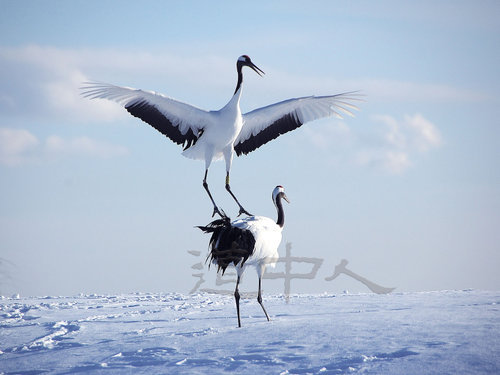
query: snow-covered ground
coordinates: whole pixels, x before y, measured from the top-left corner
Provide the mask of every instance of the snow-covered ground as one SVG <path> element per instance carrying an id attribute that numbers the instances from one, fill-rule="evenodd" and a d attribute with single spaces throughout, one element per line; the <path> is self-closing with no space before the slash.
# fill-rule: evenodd
<path id="1" fill-rule="evenodd" d="M 383 374 L 500 374 L 500 292 L 464 291 L 443 291 L 439 292 L 339 295 L 293 295 L 288 300 L 283 296 L 264 296 L 264 303 L 272 319 L 269 323 L 254 298 L 242 300 L 242 328 L 237 328 L 234 300 L 231 296 L 211 294 L 184 295 L 178 294 L 135 294 L 111 296 L 97 295 L 84 295 L 73 297 L 7 298 L 0 299 L 0 374 L 71 374 L 75 373 L 164 374 L 329 374 L 356 373 Z"/>

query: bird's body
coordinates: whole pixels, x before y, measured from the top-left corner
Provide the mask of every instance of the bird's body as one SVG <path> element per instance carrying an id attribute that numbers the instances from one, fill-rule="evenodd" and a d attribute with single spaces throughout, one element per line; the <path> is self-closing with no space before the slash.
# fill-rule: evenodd
<path id="1" fill-rule="evenodd" d="M 237 64 L 238 81 L 234 94 L 227 104 L 218 111 L 207 111 L 154 92 L 135 89 L 103 83 L 88 83 L 83 89 L 83 95 L 90 98 L 100 98 L 112 100 L 122 104 L 129 113 L 151 125 L 174 142 L 184 147 L 183 155 L 189 158 L 205 161 L 205 173 L 203 184 L 214 206 L 214 212 L 222 216 L 208 188 L 207 179 L 208 170 L 213 160 L 224 158 L 226 163 L 226 189 L 236 201 L 240 209 L 239 214 L 245 213 L 251 216 L 242 206 L 231 191 L 229 183 L 229 175 L 234 153 L 239 156 L 247 154 L 280 135 L 295 129 L 309 121 L 330 116 L 340 116 L 340 113 L 352 114 L 350 110 L 357 108 L 350 102 L 358 99 L 354 93 L 345 93 L 334 95 L 317 97 L 313 96 L 290 99 L 242 114 L 239 106 L 243 79 L 242 68 L 246 65 L 262 76 L 263 71 L 253 64 L 248 55 L 238 57 Z"/>
<path id="2" fill-rule="evenodd" d="M 242 274 L 247 266 L 255 266 L 258 275 L 261 277 L 266 266 L 274 267 L 279 255 L 277 250 L 282 238 L 282 227 L 277 226 L 276 222 L 269 218 L 261 216 L 251 216 L 242 219 L 238 219 L 231 222 L 227 217 L 212 222 L 208 227 L 216 228 L 213 232 L 214 234 L 211 240 L 211 250 L 210 257 L 212 263 L 218 266 L 218 270 L 220 270 L 224 273 L 228 265 L 234 265 L 239 275 Z"/>
<path id="3" fill-rule="evenodd" d="M 231 161 L 234 148 L 233 145 L 243 126 L 243 120 L 239 104 L 241 93 L 240 89 L 223 108 L 217 111 L 213 111 L 207 112 L 207 125 L 204 129 L 202 134 L 203 142 L 197 142 L 183 151 L 184 156 L 192 159 L 205 161 L 205 168 L 208 169 L 212 161 L 219 160 L 224 158 L 227 163 Z"/>
<path id="4" fill-rule="evenodd" d="M 255 240 L 254 248 L 252 253 L 246 261 L 243 267 L 235 266 L 243 269 L 241 271 L 242 274 L 245 266 L 255 266 L 259 277 L 262 277 L 263 268 L 268 267 L 266 266 L 274 267 L 279 257 L 278 248 L 282 239 L 282 227 L 278 226 L 275 221 L 267 217 L 259 216 L 252 216 L 236 220 L 230 224 L 235 228 L 250 231 Z"/>
<path id="5" fill-rule="evenodd" d="M 229 218 L 225 216 L 212 222 L 206 226 L 198 227 L 204 232 L 211 233 L 209 258 L 213 264 L 217 265 L 219 271 L 225 272 L 226 268 L 231 265 L 235 267 L 237 274 L 237 281 L 235 291 L 235 296 L 239 326 L 241 326 L 239 307 L 239 288 L 240 278 L 247 266 L 255 266 L 259 279 L 258 301 L 269 321 L 269 317 L 262 303 L 261 290 L 261 280 L 267 266 L 274 267 L 279 257 L 278 248 L 281 242 L 284 222 L 284 214 L 281 199 L 288 201 L 282 186 L 277 186 L 273 192 L 273 201 L 277 209 L 278 215 L 277 221 L 261 216 L 252 216 L 230 222 Z"/>

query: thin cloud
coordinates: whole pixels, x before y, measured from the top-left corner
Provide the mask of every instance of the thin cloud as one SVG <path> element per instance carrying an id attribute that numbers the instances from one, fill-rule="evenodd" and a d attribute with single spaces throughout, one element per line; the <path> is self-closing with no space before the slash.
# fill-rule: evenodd
<path id="1" fill-rule="evenodd" d="M 448 102 L 454 103 L 459 102 L 479 102 L 492 99 L 485 93 L 438 83 L 424 83 L 404 81 L 398 81 L 387 79 L 367 79 L 351 81 L 351 84 L 362 89 L 364 94 L 372 101 L 409 102 L 441 102 L 439 103 Z"/>
<path id="2" fill-rule="evenodd" d="M 79 94 L 79 87 L 88 79 L 79 67 L 77 56 L 70 51 L 33 46 L 18 48 L 0 48 L 0 76 L 2 83 L 0 90 L 0 112 L 3 117 L 12 117 L 62 120 L 69 123 L 86 121 L 90 118 L 98 118 L 102 121 L 109 121 L 125 117 L 123 111 L 112 103 L 104 101 L 93 103 L 83 99 Z"/>
<path id="3" fill-rule="evenodd" d="M 128 151 L 126 147 L 115 145 L 102 141 L 95 140 L 85 136 L 68 139 L 53 135 L 47 138 L 44 144 L 44 149 L 47 154 L 54 157 L 67 156 L 65 155 L 101 158 L 109 158 L 122 156 L 128 154 Z"/>
<path id="4" fill-rule="evenodd" d="M 409 154 L 407 152 L 403 151 L 380 149 L 366 149 L 354 153 L 354 163 L 357 165 L 374 169 L 381 170 L 394 174 L 398 174 L 402 173 L 412 165 Z"/>
<path id="5" fill-rule="evenodd" d="M 353 136 L 352 131 L 344 122 L 340 121 L 331 122 L 329 121 L 322 121 L 312 126 L 306 126 L 302 129 L 305 135 L 315 148 L 325 151 L 327 151 L 333 147 L 341 147 L 351 142 Z"/>
<path id="6" fill-rule="evenodd" d="M 436 126 L 422 115 L 418 113 L 413 115 L 405 115 L 403 120 L 398 120 L 391 116 L 387 115 L 375 115 L 371 118 L 376 122 L 385 125 L 385 138 L 387 143 L 399 149 L 416 149 L 421 152 L 440 146 L 442 142 L 440 133 Z"/>
<path id="7" fill-rule="evenodd" d="M 47 137 L 43 142 L 30 132 L 22 129 L 0 128 L 0 164 L 11 167 L 28 164 L 44 162 L 50 160 L 56 160 L 69 157 L 80 157 L 104 159 L 124 156 L 129 153 L 128 149 L 124 146 L 116 145 L 103 141 L 93 139 L 85 136 L 66 139 L 59 136 L 54 135 Z"/>
<path id="8" fill-rule="evenodd" d="M 89 100 L 81 97 L 79 88 L 85 81 L 98 79 L 133 86 L 136 81 L 146 82 L 144 88 L 162 91 L 157 82 L 172 85 L 163 93 L 170 95 L 189 92 L 191 103 L 196 104 L 206 102 L 206 87 L 211 87 L 208 101 L 219 101 L 219 97 L 227 99 L 228 86 L 232 86 L 235 73 L 233 60 L 214 56 L 206 56 L 201 64 L 198 56 L 182 56 L 133 50 L 99 49 L 64 49 L 32 45 L 23 47 L 0 47 L 0 72 L 2 83 L 0 90 L 0 112 L 4 118 L 30 116 L 38 119 L 56 119 L 65 123 L 118 121 L 132 118 L 117 104 L 104 100 Z M 379 132 L 352 131 L 342 122 L 326 122 L 305 128 L 304 132 L 311 143 L 336 160 L 345 160 L 356 165 L 376 167 L 394 173 L 402 173 L 412 165 L 417 156 L 441 145 L 441 137 L 436 126 L 419 113 L 398 119 L 388 115 L 372 116 Z M 372 101 L 444 101 L 455 102 L 484 100 L 485 94 L 439 84 L 424 84 L 383 79 L 367 80 L 338 80 L 322 76 L 292 76 L 281 67 L 273 70 L 272 61 L 266 69 L 266 80 L 248 74 L 248 81 L 259 80 L 258 90 L 249 84 L 243 110 L 248 110 L 293 96 L 330 94 L 336 92 L 360 89 Z M 18 146 L 8 146 L 4 143 L 0 162 L 5 165 L 21 164 L 34 158 L 43 159 L 60 155 L 82 155 L 98 157 L 112 157 L 126 154 L 126 149 L 83 137 L 67 139 L 55 135 L 39 141 L 32 133 L 3 133 L 4 138 L 16 138 Z"/>
<path id="9" fill-rule="evenodd" d="M 442 142 L 441 140 L 441 136 L 436 126 L 419 114 L 415 114 L 414 116 L 410 116 L 406 115 L 404 118 L 403 126 L 405 126 L 409 131 L 413 133 L 413 140 L 414 144 L 419 151 L 424 152 L 431 148 L 440 146 Z"/>
<path id="10" fill-rule="evenodd" d="M 11 166 L 19 165 L 29 161 L 34 157 L 33 154 L 40 144 L 39 140 L 27 130 L 6 128 L 0 128 L 0 164 Z"/>
<path id="11" fill-rule="evenodd" d="M 284 99 L 283 95 L 291 96 L 320 95 L 328 95 L 345 91 L 360 91 L 370 103 L 379 102 L 387 102 L 394 103 L 405 102 L 434 103 L 481 102 L 495 99 L 487 93 L 440 83 L 427 83 L 393 80 L 387 78 L 367 79 L 336 79 L 329 75 L 325 76 L 322 72 L 317 75 L 294 75 L 284 71 L 281 66 L 275 70 L 272 66 L 266 70 L 266 79 L 259 81 L 258 90 L 265 101 L 271 97 Z M 245 91 L 257 92 L 252 86 Z M 263 102 L 259 105 L 266 105 L 270 103 Z"/>
<path id="12" fill-rule="evenodd" d="M 437 127 L 422 115 L 417 113 L 413 115 L 405 115 L 402 120 L 389 115 L 374 115 L 371 119 L 375 124 L 353 131 L 340 121 L 336 123 L 329 121 L 304 128 L 304 133 L 307 140 L 317 149 L 322 151 L 329 160 L 333 162 L 341 160 L 343 164 L 351 165 L 384 171 L 393 174 L 398 174 L 402 173 L 415 164 L 415 160 L 420 156 L 442 145 L 442 138 Z"/>
<path id="13" fill-rule="evenodd" d="M 161 80 L 164 85 L 168 82 L 177 87 L 194 86 L 209 82 L 211 87 L 220 87 L 220 77 L 230 72 L 222 70 L 228 67 L 223 59 L 215 57 L 206 57 L 201 65 L 199 58 L 182 57 L 131 50 L 124 51 L 104 49 L 63 49 L 33 45 L 18 48 L 0 47 L 0 77 L 2 84 L 0 91 L 0 112 L 4 116 L 31 117 L 63 120 L 68 123 L 75 122 L 104 122 L 128 119 L 127 113 L 119 106 L 112 102 L 104 100 L 91 101 L 82 97 L 79 89 L 84 82 L 95 80 L 111 81 L 118 84 L 131 85 L 138 80 L 156 82 L 151 86 L 144 89 L 158 90 L 158 77 L 166 77 Z M 211 71 L 211 75 L 206 75 L 207 70 Z M 123 83 L 123 77 L 129 77 Z"/>
<path id="14" fill-rule="evenodd" d="M 0 91 L 0 111 L 3 115 L 57 118 L 69 122 L 99 122 L 114 121 L 127 118 L 126 112 L 116 104 L 105 100 L 91 101 L 80 97 L 79 88 L 84 81 L 99 80 L 133 86 L 136 81 L 146 82 L 145 89 L 163 91 L 167 95 L 189 97 L 190 101 L 201 107 L 223 105 L 231 91 L 235 76 L 234 59 L 215 56 L 205 56 L 201 64 L 198 56 L 182 56 L 160 52 L 108 49 L 66 49 L 32 45 L 21 47 L 0 47 L 0 77 L 2 84 Z M 249 84 L 244 106 L 250 106 L 247 110 L 292 96 L 329 94 L 342 91 L 360 90 L 372 101 L 430 101 L 434 102 L 481 101 L 488 97 L 482 93 L 436 83 L 427 84 L 381 79 L 338 80 L 321 75 L 303 76 L 290 75 L 281 64 L 275 69 L 272 62 L 268 62 L 266 79 L 247 75 L 248 82 L 259 80 L 258 90 Z M 162 90 L 168 84 L 168 89 Z"/>
<path id="15" fill-rule="evenodd" d="M 441 145 L 441 136 L 436 126 L 422 115 L 417 113 L 413 115 L 405 115 L 403 119 L 399 120 L 389 115 L 376 115 L 371 118 L 376 122 L 382 125 L 381 132 L 381 141 L 378 148 L 370 150 L 360 161 L 361 165 L 372 165 L 379 166 L 391 173 L 398 174 L 403 172 L 413 165 L 413 161 L 417 156 Z M 365 145 L 367 149 L 370 149 L 369 145 Z"/>

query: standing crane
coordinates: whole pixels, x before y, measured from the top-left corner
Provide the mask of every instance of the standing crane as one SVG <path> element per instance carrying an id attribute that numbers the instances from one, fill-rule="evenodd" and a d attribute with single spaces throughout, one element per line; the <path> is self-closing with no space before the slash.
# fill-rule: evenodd
<path id="1" fill-rule="evenodd" d="M 241 327 L 240 311 L 239 300 L 240 302 L 239 285 L 241 276 L 247 266 L 252 265 L 256 267 L 258 278 L 258 293 L 257 300 L 264 312 L 268 321 L 271 320 L 262 302 L 261 287 L 261 280 L 267 266 L 274 267 L 279 257 L 278 248 L 281 242 L 284 223 L 284 212 L 281 200 L 289 201 L 282 186 L 278 185 L 273 191 L 272 198 L 277 210 L 277 221 L 261 216 L 251 216 L 231 222 L 227 216 L 215 220 L 206 226 L 198 226 L 203 232 L 212 234 L 209 244 L 210 248 L 209 257 L 212 263 L 218 266 L 218 272 L 222 270 L 223 275 L 229 265 L 234 265 L 237 273 L 237 280 L 234 295 L 236 303 L 238 326 Z"/>

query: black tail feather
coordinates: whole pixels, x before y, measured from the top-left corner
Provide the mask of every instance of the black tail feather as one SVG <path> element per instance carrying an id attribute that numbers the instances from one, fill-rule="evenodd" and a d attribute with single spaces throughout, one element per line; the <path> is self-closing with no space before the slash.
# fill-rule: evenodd
<path id="1" fill-rule="evenodd" d="M 220 219 L 215 220 L 205 226 L 198 226 L 204 233 L 212 233 L 209 243 L 210 252 L 206 259 L 218 265 L 218 272 L 222 269 L 222 275 L 231 263 L 235 266 L 241 262 L 241 267 L 253 252 L 255 245 L 255 240 L 252 233 L 248 230 L 235 227 L 231 225 L 231 221 L 229 217 L 225 216 Z"/>

